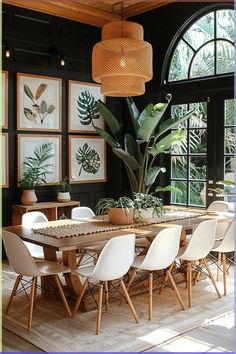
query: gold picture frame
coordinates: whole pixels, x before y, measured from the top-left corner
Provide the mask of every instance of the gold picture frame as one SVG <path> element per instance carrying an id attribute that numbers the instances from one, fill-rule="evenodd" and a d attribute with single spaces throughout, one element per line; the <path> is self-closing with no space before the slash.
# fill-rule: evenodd
<path id="1" fill-rule="evenodd" d="M 2 133 L 1 139 L 3 140 L 1 141 L 2 147 L 2 165 L 1 182 L 1 188 L 8 188 L 9 186 L 9 151 L 8 137 L 8 133 Z"/>
<path id="2" fill-rule="evenodd" d="M 8 129 L 8 71 L 2 71 L 2 111 L 1 124 L 1 128 L 4 129 Z"/>

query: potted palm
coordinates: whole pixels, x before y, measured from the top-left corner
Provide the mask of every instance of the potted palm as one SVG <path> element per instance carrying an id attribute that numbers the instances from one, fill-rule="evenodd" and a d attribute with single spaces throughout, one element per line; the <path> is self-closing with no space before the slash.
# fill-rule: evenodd
<path id="1" fill-rule="evenodd" d="M 108 216 L 110 223 L 115 224 L 129 224 L 133 223 L 134 215 L 134 202 L 131 198 L 124 196 L 122 196 L 116 200 L 112 198 L 104 198 L 100 199 L 96 207 L 96 214 L 99 215 L 104 215 L 108 214 Z"/>
<path id="2" fill-rule="evenodd" d="M 60 181 L 61 191 L 58 192 L 58 195 L 57 200 L 60 202 L 65 202 L 70 201 L 71 197 L 70 196 L 70 192 L 71 188 L 69 183 L 69 179 L 68 176 L 66 176 Z"/>
<path id="3" fill-rule="evenodd" d="M 134 199 L 135 217 L 135 221 L 141 222 L 145 222 L 149 221 L 152 217 L 159 215 L 161 215 L 163 212 L 162 200 L 155 196 L 151 194 L 141 193 L 134 193 Z"/>
<path id="4" fill-rule="evenodd" d="M 47 182 L 46 181 L 46 176 L 52 172 L 48 171 L 51 165 L 46 162 L 53 156 L 53 148 L 52 143 L 44 143 L 36 148 L 33 152 L 33 157 L 25 157 L 23 164 L 23 175 L 19 182 L 19 187 L 23 189 L 21 200 L 22 204 L 27 205 L 36 205 L 37 199 L 35 192 L 35 187 Z"/>

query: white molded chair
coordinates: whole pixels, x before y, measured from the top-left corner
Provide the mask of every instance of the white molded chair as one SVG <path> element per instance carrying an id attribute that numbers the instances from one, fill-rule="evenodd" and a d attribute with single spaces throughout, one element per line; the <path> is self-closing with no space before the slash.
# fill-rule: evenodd
<path id="1" fill-rule="evenodd" d="M 217 252 L 218 252 L 219 257 L 218 258 L 217 281 L 218 281 L 219 277 L 219 271 L 221 266 L 221 262 L 222 260 L 223 268 L 223 277 L 224 291 L 224 295 L 226 295 L 227 294 L 226 289 L 227 266 L 226 257 L 226 253 L 229 252 L 234 252 L 235 249 L 234 244 L 234 221 L 232 221 L 229 225 L 222 240 L 223 241 L 216 241 L 213 247 L 212 251 Z"/>
<path id="2" fill-rule="evenodd" d="M 159 293 L 161 293 L 168 280 L 170 281 L 172 287 L 175 291 L 179 302 L 183 310 L 185 310 L 185 306 L 171 274 L 172 269 L 174 265 L 175 258 L 179 250 L 180 238 L 182 226 L 174 226 L 161 230 L 156 236 L 152 242 L 150 246 L 146 255 L 142 256 L 137 256 L 134 261 L 131 267 L 135 268 L 130 275 L 130 279 L 127 285 L 127 291 L 128 291 L 136 274 L 138 270 L 145 270 L 149 271 L 149 320 L 153 319 L 152 318 L 152 304 L 153 282 L 153 271 L 163 270 L 167 268 L 166 273 L 165 279 Z"/>
<path id="3" fill-rule="evenodd" d="M 22 220 L 21 222 L 22 226 L 30 228 L 32 228 L 35 223 L 45 222 L 49 222 L 48 221 L 47 217 L 41 212 L 36 211 L 32 212 L 28 212 L 22 215 Z M 30 252 L 33 258 L 44 259 L 43 247 L 33 244 L 29 242 L 24 241 L 25 244 Z"/>
<path id="4" fill-rule="evenodd" d="M 28 331 L 30 331 L 32 326 L 32 319 L 34 303 L 36 298 L 37 281 L 37 277 L 51 276 L 54 280 L 56 284 L 65 307 L 68 314 L 71 318 L 71 312 L 64 294 L 58 274 L 68 273 L 71 272 L 70 268 L 50 261 L 44 261 L 42 260 L 34 261 L 29 251 L 22 240 L 15 234 L 10 232 L 4 231 L 2 233 L 3 241 L 8 259 L 10 264 L 12 268 L 18 275 L 16 280 L 8 303 L 5 312 L 7 314 L 11 305 L 13 298 L 17 291 L 19 284 L 24 276 L 32 277 L 32 282 L 30 296 L 30 304 L 28 326 Z"/>
<path id="5" fill-rule="evenodd" d="M 189 307 L 193 306 L 192 305 L 192 265 L 196 268 L 195 262 L 199 261 L 199 265 L 197 268 L 197 275 L 195 280 L 195 284 L 200 271 L 200 266 L 204 265 L 213 284 L 217 293 L 218 297 L 221 297 L 215 281 L 209 266 L 206 258 L 213 246 L 215 239 L 215 235 L 217 224 L 217 219 L 202 221 L 196 228 L 193 233 L 186 247 L 180 251 L 176 257 L 182 261 L 187 261 L 187 279 L 188 295 L 188 299 Z"/>
<path id="6" fill-rule="evenodd" d="M 223 201 L 214 201 L 208 206 L 207 211 L 214 212 L 224 213 L 228 213 L 229 211 L 229 204 Z M 229 223 L 227 222 L 221 222 L 223 223 L 218 223 L 216 230 L 216 239 L 222 239 L 223 235 L 224 237 L 225 232 L 229 225 Z"/>
<path id="7" fill-rule="evenodd" d="M 128 234 L 128 235 L 116 237 L 109 240 L 104 247 L 100 254 L 96 265 L 78 268 L 77 270 L 73 271 L 73 274 L 79 276 L 86 278 L 84 284 L 73 311 L 73 316 L 76 314 L 86 289 L 90 280 L 100 281 L 99 288 L 98 304 L 96 326 L 96 334 L 99 334 L 100 330 L 100 325 L 102 305 L 103 289 L 103 283 L 105 286 L 105 291 L 106 309 L 108 304 L 108 282 L 112 282 L 114 280 L 122 278 L 128 271 L 134 259 L 135 234 Z M 120 281 L 121 285 L 136 322 L 138 322 L 138 318 L 132 303 L 122 279 Z"/>
<path id="8" fill-rule="evenodd" d="M 81 218 L 81 221 L 87 220 L 93 218 L 95 215 L 91 208 L 85 207 L 76 207 L 71 210 L 71 218 L 73 219 L 80 220 Z"/>

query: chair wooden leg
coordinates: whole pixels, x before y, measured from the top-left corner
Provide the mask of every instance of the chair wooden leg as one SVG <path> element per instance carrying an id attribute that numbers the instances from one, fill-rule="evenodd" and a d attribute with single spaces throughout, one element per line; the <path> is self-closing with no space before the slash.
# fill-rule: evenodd
<path id="1" fill-rule="evenodd" d="M 127 290 L 124 284 L 123 280 L 121 280 L 121 285 L 123 289 L 124 293 L 125 296 L 129 305 L 135 320 L 138 323 L 139 322 L 138 317 L 135 310 L 129 295 Z"/>
<path id="2" fill-rule="evenodd" d="M 105 281 L 104 283 L 105 297 L 105 308 L 107 312 L 108 310 L 109 293 L 108 282 L 108 281 Z"/>
<path id="3" fill-rule="evenodd" d="M 164 279 L 161 287 L 159 291 L 159 294 L 161 294 L 164 289 L 165 286 L 168 279 L 168 275 L 166 271 L 166 275 Z M 173 268 L 174 264 L 174 262 L 169 266 L 168 270 L 171 272 Z"/>
<path id="4" fill-rule="evenodd" d="M 195 277 L 193 281 L 193 285 L 196 285 L 197 282 L 201 273 L 201 272 L 202 271 L 198 270 Z M 200 260 L 198 266 L 199 268 L 201 266 L 202 262 L 202 260 Z"/>
<path id="5" fill-rule="evenodd" d="M 20 282 L 22 278 L 21 274 L 20 276 L 19 274 L 17 278 L 16 278 L 14 286 L 9 299 L 5 312 L 5 314 L 7 314 L 12 303 L 13 299 L 15 295 Z"/>
<path id="6" fill-rule="evenodd" d="M 100 286 L 99 292 L 98 303 L 97 313 L 96 326 L 96 335 L 98 335 L 100 331 L 101 314 L 102 310 L 102 305 L 103 289 L 103 282 Z"/>
<path id="7" fill-rule="evenodd" d="M 188 262 L 187 264 L 188 266 L 187 275 L 187 279 L 188 295 L 188 304 L 190 308 L 192 305 L 192 267 L 191 262 Z"/>
<path id="8" fill-rule="evenodd" d="M 74 317 L 77 312 L 79 307 L 84 294 L 88 284 L 88 281 L 87 278 L 82 289 L 79 296 L 78 297 L 74 308 L 72 313 L 72 317 Z"/>
<path id="9" fill-rule="evenodd" d="M 81 254 L 77 263 L 77 267 L 79 267 L 84 257 L 85 253 L 86 252 L 82 252 L 82 254 Z"/>
<path id="10" fill-rule="evenodd" d="M 70 309 L 67 302 L 63 289 L 59 278 L 58 275 L 55 275 L 54 278 L 58 289 L 62 300 L 64 304 L 66 310 L 70 318 L 72 316 L 71 313 Z"/>
<path id="11" fill-rule="evenodd" d="M 227 293 L 226 286 L 227 270 L 226 256 L 224 252 L 222 255 L 223 267 L 223 278 L 224 292 L 225 297 Z"/>
<path id="12" fill-rule="evenodd" d="M 206 268 L 210 278 L 219 298 L 221 298 L 221 296 L 216 284 L 216 282 L 211 272 L 210 268 L 206 259 L 205 257 L 203 260 L 203 262 Z"/>
<path id="13" fill-rule="evenodd" d="M 153 274 L 154 273 L 150 272 L 149 277 L 149 314 L 148 318 L 150 322 L 152 319 L 152 312 L 153 296 Z"/>
<path id="14" fill-rule="evenodd" d="M 30 307 L 29 314 L 28 327 L 28 331 L 31 331 L 32 325 L 32 320 L 34 304 L 35 294 L 35 288 L 36 278 L 33 278 L 32 281 L 30 297 Z"/>
<path id="15" fill-rule="evenodd" d="M 175 282 L 170 271 L 168 270 L 167 269 L 167 274 L 173 287 L 175 291 L 179 302 L 183 310 L 187 309 L 186 308 L 184 304 L 181 296 L 179 292 Z"/>
<path id="16" fill-rule="evenodd" d="M 128 292 L 131 285 L 135 276 L 137 271 L 136 271 L 135 267 L 132 271 L 130 276 L 129 279 L 128 283 L 126 287 L 127 291 Z M 120 307 L 123 301 L 123 297 L 122 296 L 119 304 Z"/>
<path id="17" fill-rule="evenodd" d="M 216 280 L 218 283 L 220 274 L 220 269 L 222 262 L 221 260 L 222 258 L 221 259 L 222 255 L 220 251 L 218 254 L 217 272 L 216 276 Z"/>

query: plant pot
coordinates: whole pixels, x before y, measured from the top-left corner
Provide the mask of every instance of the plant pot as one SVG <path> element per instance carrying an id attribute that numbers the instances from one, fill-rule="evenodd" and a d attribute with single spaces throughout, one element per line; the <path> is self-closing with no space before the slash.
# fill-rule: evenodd
<path id="1" fill-rule="evenodd" d="M 35 205 L 37 201 L 37 196 L 36 198 L 35 190 L 23 190 L 23 195 L 22 193 L 21 201 L 23 205 L 32 206 L 30 205 Z"/>
<path id="2" fill-rule="evenodd" d="M 60 202 L 67 202 L 71 200 L 70 193 L 68 192 L 58 192 L 58 195 L 57 200 Z"/>
<path id="3" fill-rule="evenodd" d="M 129 224 L 133 223 L 134 215 L 134 209 L 132 208 L 125 209 L 119 208 L 110 208 L 108 212 L 108 216 L 110 223 L 120 225 Z"/>
<path id="4" fill-rule="evenodd" d="M 153 218 L 154 211 L 152 207 L 151 208 L 147 208 L 147 210 L 143 209 L 139 210 L 140 211 L 136 210 L 135 211 L 135 221 L 140 222 L 147 222 L 151 219 Z"/>

